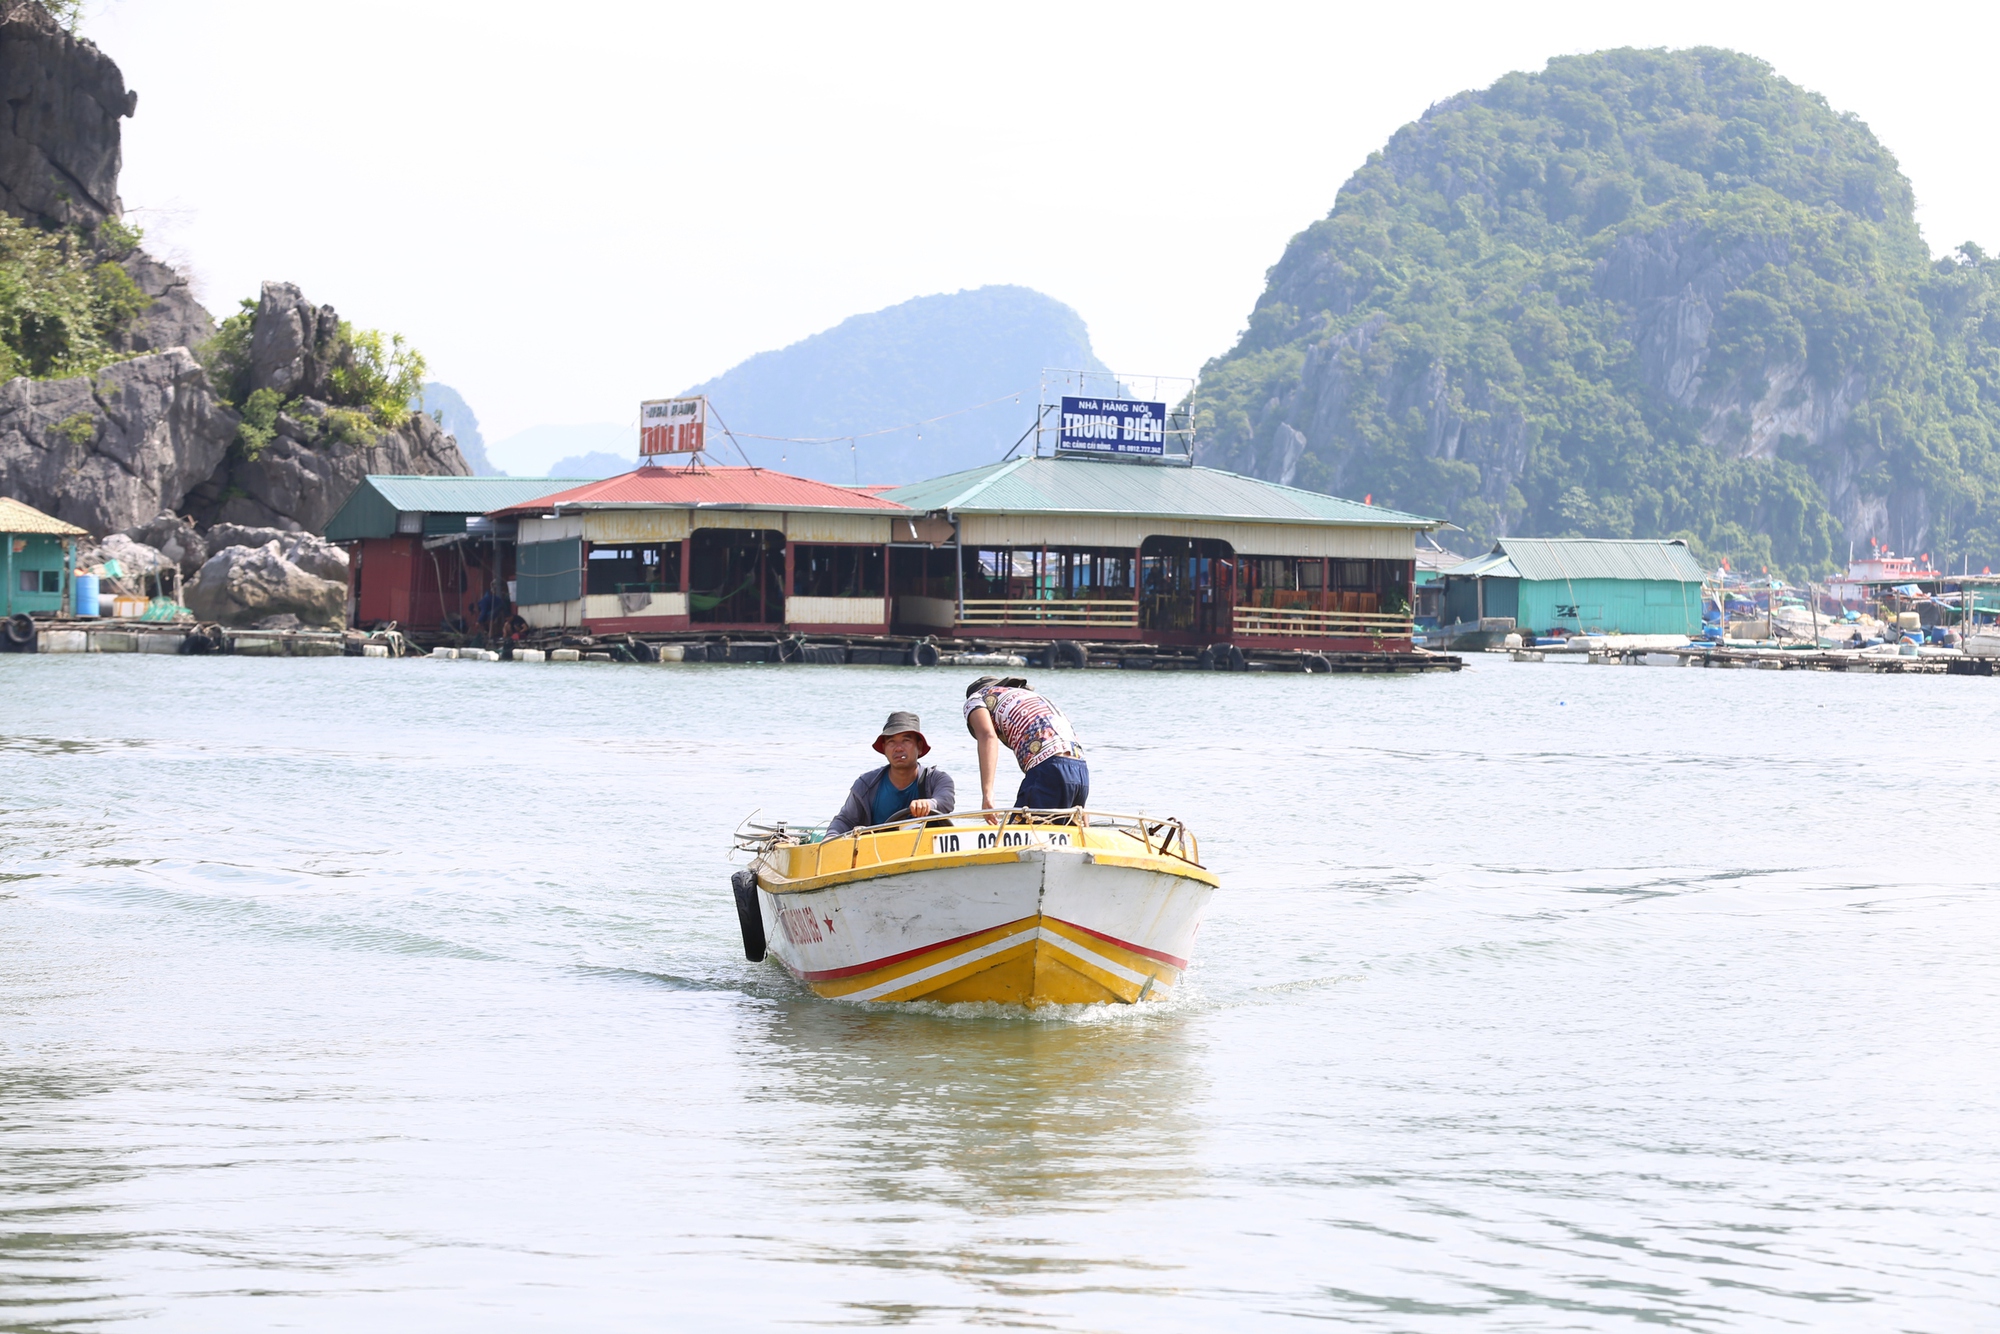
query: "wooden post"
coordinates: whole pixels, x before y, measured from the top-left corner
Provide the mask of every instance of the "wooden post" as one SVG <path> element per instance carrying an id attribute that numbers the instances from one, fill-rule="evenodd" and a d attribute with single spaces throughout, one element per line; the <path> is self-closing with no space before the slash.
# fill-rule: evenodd
<path id="1" fill-rule="evenodd" d="M 955 636 L 959 627 L 964 622 L 964 577 L 962 535 L 958 517 L 952 516 L 954 567 L 957 606 L 953 631 Z"/>

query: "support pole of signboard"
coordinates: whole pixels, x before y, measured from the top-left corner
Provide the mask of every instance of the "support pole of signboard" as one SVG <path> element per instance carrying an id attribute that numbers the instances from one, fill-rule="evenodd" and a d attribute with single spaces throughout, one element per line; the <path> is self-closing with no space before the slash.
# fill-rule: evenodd
<path id="1" fill-rule="evenodd" d="M 746 467 L 754 467 L 740 443 L 732 433 L 711 401 L 707 406 L 707 411 L 709 415 L 713 416 L 725 435 L 730 441 L 742 458 Z"/>
<path id="2" fill-rule="evenodd" d="M 1003 456 L 1000 461 L 1004 462 L 1011 458 L 1021 443 L 1025 442 L 1031 434 L 1038 434 L 1042 418 L 1047 413 L 1047 405 L 1038 405 L 1037 415 L 1033 423 Z"/>

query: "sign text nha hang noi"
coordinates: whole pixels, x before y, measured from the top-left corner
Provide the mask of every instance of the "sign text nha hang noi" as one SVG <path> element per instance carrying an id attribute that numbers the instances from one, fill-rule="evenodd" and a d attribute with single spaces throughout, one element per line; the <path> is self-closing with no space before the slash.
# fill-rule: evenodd
<path id="1" fill-rule="evenodd" d="M 640 456 L 703 452 L 707 409 L 705 396 L 642 401 L 640 413 Z"/>
<path id="2" fill-rule="evenodd" d="M 1164 456 L 1167 413 L 1165 402 L 1064 396 L 1060 400 L 1059 450 L 1080 452 Z"/>

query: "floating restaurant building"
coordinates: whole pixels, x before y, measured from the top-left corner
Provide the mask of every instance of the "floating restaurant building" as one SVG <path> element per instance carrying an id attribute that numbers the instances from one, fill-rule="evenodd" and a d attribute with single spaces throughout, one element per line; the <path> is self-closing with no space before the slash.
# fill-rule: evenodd
<path id="1" fill-rule="evenodd" d="M 491 519 L 517 525 L 515 606 L 527 624 L 540 629 L 570 628 L 594 634 L 764 632 L 882 635 L 891 630 L 890 549 L 896 541 L 918 542 L 935 533 L 914 527 L 908 510 L 873 494 L 758 468 L 700 466 L 650 467 L 496 509 Z"/>
<path id="2" fill-rule="evenodd" d="M 1505 538 L 1486 553 L 1445 570 L 1442 621 L 1457 628 L 1504 621 L 1507 628 L 1583 633 L 1699 635 L 1702 629 L 1704 575 L 1684 541 L 1559 538 Z"/>
<path id="3" fill-rule="evenodd" d="M 366 476 L 326 526 L 323 536 L 349 552 L 349 622 L 364 627 L 394 622 L 408 630 L 463 629 L 482 595 L 513 578 L 513 525 L 493 523 L 485 512 L 574 484 L 585 479 L 385 475 Z"/>
<path id="4" fill-rule="evenodd" d="M 496 510 L 490 518 L 518 525 L 516 604 L 530 625 L 598 633 L 775 632 L 997 640 L 1142 642 L 1195 648 L 1231 642 L 1250 649 L 1409 650 L 1414 535 L 1436 525 L 1424 518 L 1204 468 L 1059 456 L 1022 458 L 875 494 L 751 468 L 650 468 Z"/>
<path id="5" fill-rule="evenodd" d="M 1125 641 L 1192 647 L 1223 643 L 1249 648 L 1360 652 L 1411 649 L 1415 535 L 1439 526 L 1430 519 L 1204 467 L 1061 454 L 1012 460 L 883 492 L 951 540 L 924 549 L 892 552 L 891 573 L 898 628 L 966 638 Z"/>

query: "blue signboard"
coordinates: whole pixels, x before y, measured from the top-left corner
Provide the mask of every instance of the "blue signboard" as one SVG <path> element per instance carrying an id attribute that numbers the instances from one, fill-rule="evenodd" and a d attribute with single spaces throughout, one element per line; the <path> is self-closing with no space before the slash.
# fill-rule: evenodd
<path id="1" fill-rule="evenodd" d="M 1066 451 L 1162 456 L 1164 452 L 1167 413 L 1164 402 L 1062 396 L 1060 403 L 1060 431 L 1058 447 Z"/>

